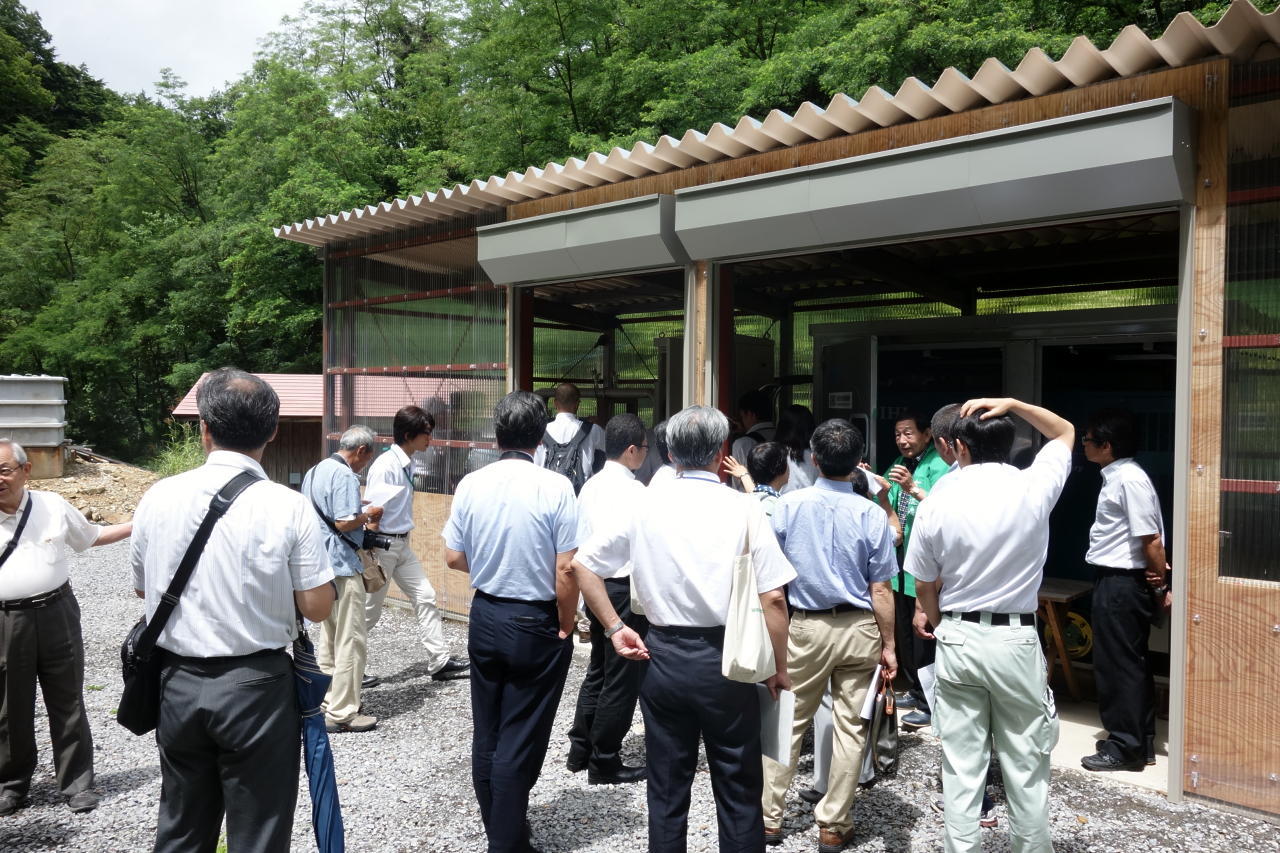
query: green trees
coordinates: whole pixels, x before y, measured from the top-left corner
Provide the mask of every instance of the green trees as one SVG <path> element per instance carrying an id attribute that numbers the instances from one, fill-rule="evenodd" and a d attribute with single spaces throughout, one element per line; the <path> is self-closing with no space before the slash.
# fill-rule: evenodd
<path id="1" fill-rule="evenodd" d="M 128 459 L 147 455 L 161 437 L 167 412 L 205 369 L 227 363 L 262 372 L 314 371 L 320 368 L 321 275 L 311 249 L 272 237 L 276 225 L 609 148 L 780 109 L 791 112 L 808 99 L 823 105 L 838 91 L 858 98 L 873 83 L 893 87 L 912 74 L 929 83 L 951 64 L 972 75 L 989 55 L 1012 65 L 1033 45 L 1059 56 L 1080 33 L 1104 47 L 1129 22 L 1157 35 L 1176 13 L 1188 9 L 1210 23 L 1227 8 L 1224 0 L 646 0 L 313 0 L 266 41 L 255 65 L 225 91 L 195 98 L 174 75 L 160 70 L 154 97 L 122 97 L 105 89 L 88 71 L 58 61 L 39 18 L 15 0 L 0 2 L 0 370 L 67 375 L 71 436 Z"/>

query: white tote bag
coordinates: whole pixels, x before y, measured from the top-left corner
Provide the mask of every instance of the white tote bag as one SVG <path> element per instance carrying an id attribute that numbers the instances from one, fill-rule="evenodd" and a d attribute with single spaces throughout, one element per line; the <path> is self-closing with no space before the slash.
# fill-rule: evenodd
<path id="1" fill-rule="evenodd" d="M 756 576 L 750 552 L 750 534 L 748 528 L 747 543 L 743 553 L 734 559 L 730 605 L 725 627 L 722 663 L 722 675 L 731 680 L 748 683 L 758 683 L 776 674 L 776 662 L 757 587 Z"/>

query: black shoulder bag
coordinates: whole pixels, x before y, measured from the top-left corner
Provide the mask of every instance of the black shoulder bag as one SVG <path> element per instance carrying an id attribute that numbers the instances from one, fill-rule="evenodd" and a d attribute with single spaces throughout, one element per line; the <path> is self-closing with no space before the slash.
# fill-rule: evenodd
<path id="1" fill-rule="evenodd" d="M 155 644 L 177 604 L 209 539 L 212 529 L 238 496 L 250 485 L 261 478 L 251 472 L 246 471 L 237 475 L 212 498 L 209 509 L 180 563 L 150 622 L 144 617 L 132 628 L 121 647 L 123 690 L 118 706 L 117 721 L 136 735 L 146 734 L 158 726 L 160 699 L 160 659 L 155 653 Z"/>

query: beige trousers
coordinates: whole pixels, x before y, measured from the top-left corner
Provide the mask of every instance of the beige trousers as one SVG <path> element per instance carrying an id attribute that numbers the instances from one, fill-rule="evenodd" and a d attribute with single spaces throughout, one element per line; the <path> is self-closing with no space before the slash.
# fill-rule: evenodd
<path id="1" fill-rule="evenodd" d="M 834 726 L 833 753 L 826 794 L 813 810 L 818 827 L 843 834 L 853 827 L 850 812 L 857 789 L 859 772 L 868 723 L 859 716 L 881 648 L 881 636 L 871 611 L 857 611 L 832 615 L 795 612 L 789 626 L 788 667 L 796 700 L 789 768 L 764 757 L 764 823 L 767 828 L 781 827 L 785 810 L 785 796 L 793 777 L 804 733 L 818 707 L 829 682 L 832 690 Z"/>
<path id="2" fill-rule="evenodd" d="M 392 538 L 392 548 L 376 553 L 387 575 L 409 599 L 415 612 L 423 645 L 427 652 L 427 668 L 432 675 L 446 665 L 451 655 L 444 638 L 442 620 L 436 604 L 436 594 L 418 558 L 409 545 L 409 536 Z M 379 620 L 390 584 L 368 596 L 365 607 L 366 630 L 370 632 Z"/>
<path id="3" fill-rule="evenodd" d="M 969 623 L 946 616 L 937 630 L 936 690 L 932 723 L 943 745 L 942 775 L 945 807 L 945 850 L 949 853 L 980 853 L 983 846 L 979 821 L 993 738 L 999 755 L 1010 824 L 1010 847 L 1013 853 L 1051 853 L 1049 826 L 1050 753 L 1058 739 L 1059 724 L 1053 695 L 1047 683 L 1047 669 L 1035 628 Z"/>
<path id="4" fill-rule="evenodd" d="M 367 636 L 365 624 L 366 595 L 361 574 L 350 576 L 337 576 L 334 580 L 338 594 L 329 616 L 321 624 L 320 640 L 317 650 L 317 662 L 321 669 L 332 676 L 332 681 L 322 704 L 328 723 L 347 723 L 359 712 L 361 683 L 364 676 L 367 657 Z"/>

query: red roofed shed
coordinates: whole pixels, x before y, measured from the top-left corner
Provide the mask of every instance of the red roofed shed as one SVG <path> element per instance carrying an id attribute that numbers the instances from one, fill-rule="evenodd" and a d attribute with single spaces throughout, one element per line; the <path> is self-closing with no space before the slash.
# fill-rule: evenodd
<path id="1" fill-rule="evenodd" d="M 272 480 L 296 488 L 300 485 L 303 474 L 327 452 L 322 442 L 321 428 L 324 404 L 324 376 L 317 374 L 274 374 L 260 373 L 255 375 L 269 383 L 279 396 L 281 405 L 278 432 L 275 439 L 267 446 L 262 462 L 265 471 Z M 198 420 L 196 400 L 197 383 L 187 393 L 171 413 L 176 418 L 186 420 Z"/>

